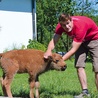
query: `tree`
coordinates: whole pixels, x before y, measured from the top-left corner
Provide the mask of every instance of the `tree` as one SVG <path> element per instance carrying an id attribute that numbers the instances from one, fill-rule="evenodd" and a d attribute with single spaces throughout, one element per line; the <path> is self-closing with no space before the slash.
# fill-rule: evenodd
<path id="1" fill-rule="evenodd" d="M 58 17 L 61 12 L 67 12 L 71 14 L 72 14 L 72 10 L 74 8 L 72 8 L 74 4 L 73 2 L 72 4 L 72 0 L 68 1 L 70 0 L 63 1 L 65 0 L 56 0 L 58 1 L 50 0 L 52 1 L 48 0 L 37 0 L 37 26 L 38 36 L 37 40 L 42 43 L 46 45 L 48 44 L 48 43 L 51 39 L 54 33 L 55 29 L 55 27 L 58 21 Z M 58 44 L 57 47 L 62 47 L 62 45 L 60 44 Z M 71 6 L 72 9 L 70 9 Z M 66 35 L 65 37 L 67 38 Z"/>

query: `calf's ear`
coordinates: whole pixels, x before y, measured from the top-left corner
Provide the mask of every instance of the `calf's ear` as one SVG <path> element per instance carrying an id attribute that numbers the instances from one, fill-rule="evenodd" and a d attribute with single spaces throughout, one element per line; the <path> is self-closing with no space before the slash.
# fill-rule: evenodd
<path id="1" fill-rule="evenodd" d="M 53 57 L 52 56 L 48 56 L 48 58 L 51 62 L 53 59 Z"/>
<path id="2" fill-rule="evenodd" d="M 51 61 L 53 61 L 53 57 L 52 56 L 48 56 L 48 58 L 44 58 L 45 63 L 46 62 Z"/>

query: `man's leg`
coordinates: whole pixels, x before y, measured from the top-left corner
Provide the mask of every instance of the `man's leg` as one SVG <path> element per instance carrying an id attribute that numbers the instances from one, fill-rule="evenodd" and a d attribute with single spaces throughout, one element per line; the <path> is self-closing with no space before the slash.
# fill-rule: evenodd
<path id="1" fill-rule="evenodd" d="M 85 96 L 89 97 L 90 95 L 89 93 L 88 95 L 87 81 L 85 70 L 85 63 L 88 51 L 88 50 L 85 46 L 84 48 L 84 44 L 83 43 L 77 51 L 75 55 L 75 66 L 77 70 L 78 77 L 81 85 L 82 93 L 76 96 L 73 97 L 76 98 L 83 98 Z"/>
<path id="2" fill-rule="evenodd" d="M 77 72 L 78 76 L 81 86 L 82 89 L 87 89 L 87 82 L 85 70 L 84 68 L 77 68 Z"/>
<path id="3" fill-rule="evenodd" d="M 82 91 L 82 93 L 76 96 L 73 97 L 76 98 L 84 98 L 84 96 L 89 97 L 90 97 L 90 95 L 87 88 L 87 80 L 85 70 L 84 68 L 77 68 L 77 72 L 79 80 L 81 85 Z"/>
<path id="4" fill-rule="evenodd" d="M 95 80 L 97 91 L 98 89 L 98 40 L 94 40 L 92 41 L 88 44 L 88 45 L 90 53 L 92 58 L 93 70 L 95 73 Z"/>
<path id="5" fill-rule="evenodd" d="M 95 72 L 95 81 L 97 89 L 98 91 L 98 72 Z"/>

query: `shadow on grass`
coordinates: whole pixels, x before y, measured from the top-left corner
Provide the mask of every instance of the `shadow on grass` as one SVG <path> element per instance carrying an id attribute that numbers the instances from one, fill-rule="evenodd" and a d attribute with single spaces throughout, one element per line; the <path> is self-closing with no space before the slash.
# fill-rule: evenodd
<path id="1" fill-rule="evenodd" d="M 61 91 L 60 93 L 59 91 L 55 91 L 56 90 L 52 91 L 52 90 L 48 90 L 48 89 L 42 88 L 40 89 L 40 98 L 53 98 L 56 97 L 56 96 L 59 97 L 59 96 L 62 96 L 62 98 L 65 98 L 66 96 L 69 96 L 68 98 L 73 98 L 74 95 L 78 95 L 80 92 L 77 91 L 74 91 L 74 90 L 66 90 L 66 91 Z M 31 98 L 29 97 L 29 93 L 26 92 L 20 92 L 18 94 L 13 94 L 14 98 Z M 98 94 L 91 94 L 91 97 L 90 98 L 98 98 Z M 61 97 L 60 98 L 61 98 Z"/>
<path id="2" fill-rule="evenodd" d="M 61 91 L 60 93 L 59 91 L 52 91 L 47 89 L 49 89 L 41 88 L 41 91 L 40 91 L 40 98 L 54 98 L 54 96 L 57 96 L 57 97 L 62 96 L 62 98 L 67 98 L 67 96 L 69 96 L 68 98 L 73 98 L 73 96 L 78 95 L 81 93 L 77 91 L 74 91 L 74 90 L 66 90 L 66 91 Z M 90 98 L 98 98 L 98 93 L 97 92 L 96 93 L 90 93 Z M 60 98 L 61 98 L 61 97 Z"/>
<path id="3" fill-rule="evenodd" d="M 52 96 L 62 96 L 63 97 L 67 95 L 68 96 L 72 96 L 72 98 L 75 94 L 76 95 L 80 93 L 76 91 L 73 91 L 69 90 L 71 91 L 68 90 L 60 92 L 56 91 L 53 92 L 53 91 L 43 88 L 41 88 L 40 95 L 41 98 L 55 98 Z"/>
<path id="4" fill-rule="evenodd" d="M 22 92 L 18 94 L 13 94 L 14 97 L 18 97 L 25 98 L 31 98 L 28 96 L 30 95 L 25 92 Z"/>
<path id="5" fill-rule="evenodd" d="M 73 96 L 79 93 L 80 92 L 71 91 L 67 91 L 69 90 L 60 92 L 54 90 L 54 91 L 43 88 L 41 88 L 39 92 L 40 94 L 40 98 L 54 98 L 54 96 L 62 96 L 62 97 L 67 95 L 72 96 Z M 30 98 L 29 95 L 29 93 L 22 91 L 17 94 L 13 94 L 14 97 L 20 97 L 21 95 L 21 98 Z"/>

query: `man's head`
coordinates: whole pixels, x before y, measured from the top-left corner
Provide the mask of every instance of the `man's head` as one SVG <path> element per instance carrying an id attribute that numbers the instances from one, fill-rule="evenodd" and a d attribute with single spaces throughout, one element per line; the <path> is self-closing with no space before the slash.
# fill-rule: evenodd
<path id="1" fill-rule="evenodd" d="M 70 32 L 72 30 L 73 26 L 73 22 L 70 15 L 65 13 L 62 13 L 59 18 L 59 22 L 63 28 L 66 32 Z"/>

